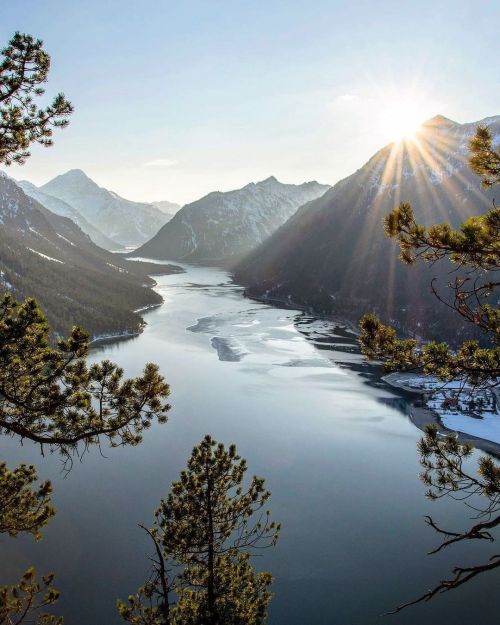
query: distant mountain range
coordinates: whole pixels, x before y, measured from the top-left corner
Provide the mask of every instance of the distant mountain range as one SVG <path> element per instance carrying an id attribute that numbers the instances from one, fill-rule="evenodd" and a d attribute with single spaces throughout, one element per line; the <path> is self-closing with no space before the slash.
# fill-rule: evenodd
<path id="1" fill-rule="evenodd" d="M 63 200 L 47 194 L 42 191 L 29 181 L 18 181 L 17 183 L 23 190 L 26 194 L 36 200 L 46 208 L 58 215 L 70 218 L 87 234 L 88 234 L 94 243 L 105 249 L 112 250 L 123 248 L 119 243 L 113 241 L 107 237 L 98 229 L 94 226 L 75 208 Z"/>
<path id="2" fill-rule="evenodd" d="M 0 292 L 9 292 L 17 299 L 34 296 L 44 309 L 55 332 L 61 334 L 65 333 L 75 324 L 81 325 L 95 336 L 125 332 L 135 333 L 139 330 L 143 322 L 139 313 L 135 311 L 161 303 L 161 296 L 150 288 L 156 283 L 147 275 L 153 270 L 164 273 L 173 271 L 173 267 L 158 267 L 126 260 L 95 245 L 87 234 L 68 217 L 57 215 L 26 194 L 15 181 L 0 172 Z"/>
<path id="3" fill-rule="evenodd" d="M 152 204 L 171 219 L 180 209 L 181 207 L 180 205 L 172 202 L 166 201 L 153 201 Z"/>
<path id="4" fill-rule="evenodd" d="M 108 249 L 116 249 L 122 246 L 137 246 L 151 238 L 169 219 L 169 215 L 152 204 L 126 200 L 115 193 L 99 186 L 82 171 L 77 168 L 56 177 L 39 188 L 25 186 L 25 191 L 37 199 L 48 208 L 56 212 L 67 210 L 53 202 L 52 197 L 60 200 L 77 212 L 78 216 L 71 217 L 90 235 L 94 242 Z M 88 230 L 89 223 L 92 230 Z"/>
<path id="5" fill-rule="evenodd" d="M 374 155 L 363 167 L 347 178 L 339 182 L 321 197 L 303 206 L 276 232 L 234 267 L 235 280 L 247 286 L 248 294 L 292 301 L 325 312 L 337 314 L 354 322 L 365 312 L 373 311 L 405 332 L 429 338 L 447 335 L 448 340 L 458 339 L 462 330 L 454 313 L 438 303 L 430 292 L 430 281 L 436 274 L 445 293 L 446 283 L 454 278 L 447 273 L 451 268 L 441 264 L 431 267 L 419 263 L 408 268 L 398 261 L 398 245 L 386 238 L 383 229 L 383 217 L 402 201 L 411 202 L 418 222 L 428 225 L 438 222 L 450 222 L 456 226 L 469 216 L 485 211 L 492 206 L 493 192 L 481 188 L 480 181 L 468 168 L 468 143 L 478 123 L 489 125 L 496 142 L 500 142 L 500 116 L 485 119 L 480 122 L 460 124 L 438 115 L 423 125 L 415 140 L 388 145 Z"/>
<path id="6" fill-rule="evenodd" d="M 267 238 L 297 210 L 299 206 L 324 194 L 330 187 L 313 181 L 298 185 L 280 183 L 274 176 L 257 183 L 251 183 L 240 189 L 227 192 L 213 192 L 197 201 L 184 206 L 155 236 L 136 251 L 135 255 L 157 259 L 177 259 L 218 263 L 227 263 L 243 256 Z"/>

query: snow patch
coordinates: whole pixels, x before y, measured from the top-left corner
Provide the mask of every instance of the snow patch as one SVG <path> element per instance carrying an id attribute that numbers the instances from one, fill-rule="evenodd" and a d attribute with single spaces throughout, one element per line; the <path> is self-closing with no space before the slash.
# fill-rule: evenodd
<path id="1" fill-rule="evenodd" d="M 44 254 L 33 249 L 28 247 L 27 249 L 32 252 L 43 258 L 47 260 L 61 264 L 65 264 L 64 262 Z"/>

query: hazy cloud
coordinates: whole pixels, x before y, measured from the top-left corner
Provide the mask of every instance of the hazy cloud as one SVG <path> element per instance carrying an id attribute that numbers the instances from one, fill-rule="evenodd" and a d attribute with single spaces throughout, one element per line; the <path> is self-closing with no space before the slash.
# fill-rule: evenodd
<path id="1" fill-rule="evenodd" d="M 164 169 L 176 166 L 178 163 L 178 161 L 171 159 L 163 158 L 155 159 L 144 163 L 143 166 L 147 168 L 156 169 Z"/>
<path id="2" fill-rule="evenodd" d="M 358 95 L 348 93 L 337 96 L 334 101 L 334 102 L 341 103 L 346 103 L 350 102 L 357 101 L 360 99 Z"/>

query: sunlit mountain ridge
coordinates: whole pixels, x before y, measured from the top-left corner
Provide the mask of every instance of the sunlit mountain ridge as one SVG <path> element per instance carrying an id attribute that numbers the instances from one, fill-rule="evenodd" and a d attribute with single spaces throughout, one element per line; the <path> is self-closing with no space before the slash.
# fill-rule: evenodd
<path id="1" fill-rule="evenodd" d="M 401 330 L 427 337 L 450 335 L 451 341 L 461 333 L 461 325 L 449 324 L 447 310 L 437 306 L 429 288 L 432 277 L 437 274 L 444 285 L 450 279 L 446 269 L 419 266 L 405 267 L 399 262 L 397 245 L 386 238 L 383 229 L 383 217 L 402 201 L 412 203 L 418 221 L 427 224 L 449 221 L 456 226 L 469 216 L 486 210 L 492 206 L 493 192 L 482 188 L 479 179 L 468 168 L 468 143 L 478 124 L 488 124 L 496 143 L 500 138 L 500 116 L 489 117 L 479 122 L 459 124 L 442 116 L 436 116 L 423 124 L 413 140 L 404 140 L 386 145 L 355 173 L 337 183 L 322 197 L 300 208 L 286 224 L 235 267 L 236 279 L 246 285 L 251 294 L 285 299 L 344 317 L 355 323 L 363 312 L 372 311 L 397 325 Z"/>

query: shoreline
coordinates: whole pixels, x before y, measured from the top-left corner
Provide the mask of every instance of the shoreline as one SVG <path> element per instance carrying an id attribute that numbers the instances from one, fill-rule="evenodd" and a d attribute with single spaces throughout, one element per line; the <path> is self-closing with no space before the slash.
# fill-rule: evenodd
<path id="1" fill-rule="evenodd" d="M 442 437 L 452 433 L 456 434 L 461 444 L 468 444 L 477 449 L 488 453 L 500 459 L 500 444 L 466 433 L 456 430 L 452 430 L 444 426 L 438 414 L 431 409 L 425 406 L 417 406 L 413 404 L 410 407 L 409 416 L 412 423 L 421 431 L 425 431 L 425 425 L 435 425 Z M 415 374 L 407 374 L 395 372 L 382 377 L 382 380 L 394 388 L 398 388 L 411 393 L 422 398 L 423 393 L 419 390 L 410 387 L 398 381 L 405 376 L 411 376 Z"/>
<path id="2" fill-rule="evenodd" d="M 140 330 L 134 331 L 124 331 L 115 333 L 105 334 L 98 335 L 92 338 L 90 342 L 90 347 L 103 343 L 108 343 L 117 342 L 139 336 L 143 330 L 142 326 Z"/>
<path id="3" fill-rule="evenodd" d="M 313 307 L 297 303 L 296 301 L 284 297 L 261 295 L 254 295 L 247 292 L 247 288 L 243 285 L 236 282 L 234 277 L 229 271 L 232 281 L 234 284 L 243 288 L 244 297 L 257 301 L 264 304 L 268 304 L 279 308 L 283 308 L 289 310 L 298 310 L 306 313 L 318 319 L 330 321 L 344 327 L 350 333 L 357 337 L 360 337 L 360 331 L 356 324 L 349 320 L 333 314 L 326 314 L 315 311 Z"/>
<path id="4" fill-rule="evenodd" d="M 143 306 L 139 308 L 131 310 L 132 313 L 140 315 L 140 324 L 136 330 L 126 330 L 118 331 L 113 333 L 96 335 L 91 338 L 90 344 L 91 348 L 99 345 L 103 343 L 107 344 L 115 342 L 119 342 L 140 336 L 148 322 L 141 316 L 151 310 L 161 307 L 164 303 L 164 299 L 160 294 L 161 301 Z M 175 275 L 186 272 L 182 267 L 170 264 L 148 262 L 151 266 L 152 272 L 145 274 L 152 279 L 152 284 L 148 284 L 142 285 L 159 294 L 155 289 L 158 284 L 153 276 Z M 155 264 L 165 267 L 166 271 L 155 273 L 152 266 Z M 127 259 L 144 265 L 148 264 L 144 261 L 136 259 Z"/>

